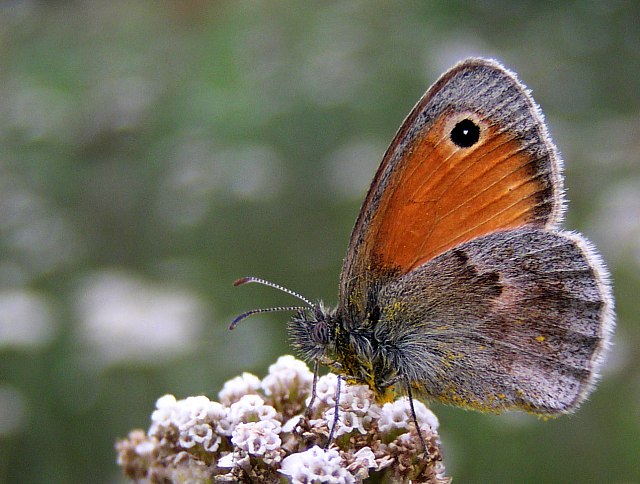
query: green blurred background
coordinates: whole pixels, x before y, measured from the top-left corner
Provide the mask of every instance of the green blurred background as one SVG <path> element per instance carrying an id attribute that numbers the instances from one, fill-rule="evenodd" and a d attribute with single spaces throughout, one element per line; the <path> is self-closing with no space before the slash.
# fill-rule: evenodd
<path id="1" fill-rule="evenodd" d="M 334 305 L 342 257 L 364 193 L 388 143 L 415 102 L 442 71 L 469 54 L 496 57 L 518 73 L 544 109 L 553 136 L 565 158 L 569 207 L 567 225 L 595 241 L 613 271 L 619 322 L 615 345 L 598 390 L 576 415 L 546 422 L 521 414 L 492 416 L 432 405 L 439 417 L 448 473 L 458 482 L 640 482 L 640 71 L 640 4 L 636 1 L 512 2 L 404 1 L 110 1 L 0 1 L 0 482 L 121 482 L 112 445 L 134 427 L 147 428 L 155 400 L 166 392 L 181 398 L 204 393 L 214 398 L 224 381 L 246 370 L 262 376 L 277 356 L 291 351 L 286 340 L 286 313 L 252 318 L 230 334 L 229 319 L 246 309 L 292 303 L 288 296 L 263 287 L 232 288 L 231 281 L 242 275 L 258 275 Z"/>

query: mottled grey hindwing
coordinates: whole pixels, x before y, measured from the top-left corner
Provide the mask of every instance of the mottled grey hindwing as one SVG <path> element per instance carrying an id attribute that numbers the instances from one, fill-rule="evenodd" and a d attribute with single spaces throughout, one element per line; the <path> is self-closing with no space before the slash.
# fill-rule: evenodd
<path id="1" fill-rule="evenodd" d="M 576 408 L 589 394 L 598 376 L 603 354 L 613 330 L 612 298 L 606 270 L 592 246 L 578 234 L 525 227 L 521 229 L 499 232 L 472 240 L 444 253 L 407 274 L 390 282 L 380 293 L 380 307 L 384 309 L 374 333 L 380 343 L 380 360 L 399 369 L 406 381 L 419 382 L 424 393 L 458 405 L 495 410 L 518 408 L 544 414 L 568 412 Z"/>

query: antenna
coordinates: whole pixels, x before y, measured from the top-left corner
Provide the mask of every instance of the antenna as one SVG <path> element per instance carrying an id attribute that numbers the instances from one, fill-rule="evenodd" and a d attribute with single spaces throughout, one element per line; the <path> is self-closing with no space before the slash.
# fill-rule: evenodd
<path id="1" fill-rule="evenodd" d="M 279 290 L 295 297 L 306 303 L 310 307 L 315 306 L 308 299 L 296 292 L 277 284 L 260 278 L 250 276 L 238 279 L 232 284 L 235 286 L 239 286 L 248 283 L 257 283 L 271 287 Z M 261 308 L 248 311 L 235 318 L 230 325 L 229 329 L 232 330 L 237 326 L 239 322 L 255 314 L 270 312 L 287 311 L 295 311 L 305 309 L 305 307 L 297 306 L 282 306 L 284 307 Z"/>
<path id="2" fill-rule="evenodd" d="M 296 292 L 282 286 L 266 280 L 259 278 L 250 276 L 238 279 L 233 283 L 234 287 L 248 283 L 257 283 L 268 286 L 289 294 L 297 298 L 306 303 L 309 307 L 313 307 L 313 303 L 311 302 L 303 296 Z"/>
<path id="3" fill-rule="evenodd" d="M 231 330 L 235 329 L 239 322 L 255 314 L 270 312 L 287 311 L 293 311 L 305 309 L 305 307 L 297 306 L 291 306 L 287 307 L 261 308 L 248 311 L 240 315 L 233 320 L 229 327 L 230 331 Z"/>

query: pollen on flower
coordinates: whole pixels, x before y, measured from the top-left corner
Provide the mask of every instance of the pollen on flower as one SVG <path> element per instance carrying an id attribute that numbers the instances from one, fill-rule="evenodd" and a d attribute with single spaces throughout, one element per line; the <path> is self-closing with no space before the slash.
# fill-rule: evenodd
<path id="1" fill-rule="evenodd" d="M 272 366 L 264 379 L 245 373 L 226 382 L 219 394 L 220 402 L 213 401 L 204 395 L 178 399 L 172 395 L 164 395 L 158 399 L 147 431 L 134 430 L 124 439 L 117 442 L 118 462 L 126 476 L 136 482 L 252 482 L 279 483 L 286 478 L 291 482 L 342 482 L 367 483 L 371 472 L 376 472 L 376 478 L 394 482 L 437 483 L 450 482 L 444 475 L 437 434 L 438 420 L 421 402 L 414 400 L 414 408 L 427 448 L 426 456 L 413 424 L 407 398 L 381 406 L 375 405 L 373 394 L 367 386 L 341 384 L 340 396 L 336 395 L 338 377 L 330 373 L 318 378 L 315 403 L 306 416 L 305 411 L 310 398 L 313 376 L 304 363 L 290 356 L 283 356 Z M 328 449 L 324 450 L 334 420 L 336 396 L 339 412 L 333 440 Z"/>

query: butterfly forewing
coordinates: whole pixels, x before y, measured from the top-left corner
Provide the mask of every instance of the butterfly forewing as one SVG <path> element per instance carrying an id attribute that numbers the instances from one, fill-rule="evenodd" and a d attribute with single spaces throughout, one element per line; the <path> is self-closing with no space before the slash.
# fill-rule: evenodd
<path id="1" fill-rule="evenodd" d="M 354 319 L 366 318 L 369 295 L 374 288 L 372 282 L 406 273 L 451 248 L 481 235 L 524 226 L 553 227 L 561 220 L 562 188 L 560 160 L 548 136 L 539 110 L 523 85 L 501 66 L 491 61 L 472 59 L 459 64 L 443 75 L 427 92 L 404 122 L 387 152 L 370 188 L 353 231 L 341 277 L 340 311 Z M 466 125 L 478 128 L 476 142 L 466 143 Z"/>

